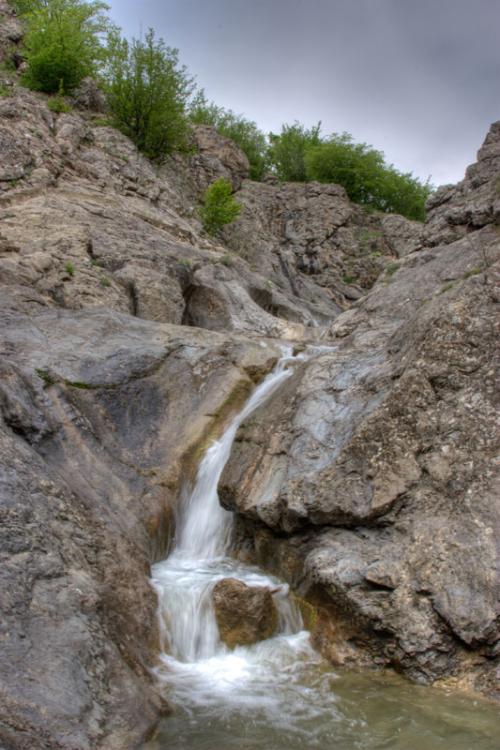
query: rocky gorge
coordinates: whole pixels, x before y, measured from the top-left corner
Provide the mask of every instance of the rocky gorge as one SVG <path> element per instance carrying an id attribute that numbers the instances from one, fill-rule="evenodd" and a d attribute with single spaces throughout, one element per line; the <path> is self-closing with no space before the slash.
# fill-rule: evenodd
<path id="1" fill-rule="evenodd" d="M 218 488 L 222 505 L 236 514 L 233 555 L 288 581 L 305 611 L 315 647 L 337 666 L 393 668 L 418 683 L 456 685 L 499 699 L 499 576 L 500 488 L 498 465 L 498 316 L 500 260 L 500 123 L 494 123 L 464 181 L 433 193 L 424 225 L 395 215 L 370 213 L 350 202 L 340 185 L 248 180 L 249 162 L 235 144 L 204 125 L 193 130 L 193 151 L 155 167 L 119 132 L 104 124 L 90 87 L 76 94 L 72 113 L 53 114 L 44 95 L 23 89 L 14 70 L 0 73 L 8 95 L 0 98 L 0 519 L 1 570 L 0 747 L 10 750 L 113 750 L 141 747 L 169 708 L 150 674 L 160 648 L 156 595 L 149 583 L 151 565 L 164 557 L 174 535 L 183 482 L 195 475 L 201 456 L 280 358 L 284 341 L 298 352 L 314 345 L 316 356 L 295 361 L 292 376 L 241 425 Z M 196 212 L 204 190 L 220 175 L 230 179 L 243 213 L 214 240 L 204 233 Z M 14 59 L 23 30 L 7 2 L 0 0 L 1 59 Z M 276 620 L 272 611 L 263 630 L 272 633 Z"/>

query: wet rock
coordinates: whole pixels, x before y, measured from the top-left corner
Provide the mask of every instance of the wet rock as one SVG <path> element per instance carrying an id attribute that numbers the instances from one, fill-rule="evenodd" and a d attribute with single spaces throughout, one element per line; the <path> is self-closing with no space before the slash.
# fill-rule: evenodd
<path id="1" fill-rule="evenodd" d="M 499 585 L 494 541 L 500 534 L 499 473 L 493 457 L 499 446 L 495 395 L 499 364 L 496 338 L 497 296 L 495 290 L 500 271 L 500 252 L 494 195 L 498 178 L 498 127 L 493 125 L 476 167 L 470 169 L 460 189 L 445 189 L 436 197 L 424 232 L 441 243 L 435 247 L 419 247 L 405 255 L 353 308 L 337 317 L 330 330 L 331 350 L 299 365 L 278 394 L 241 427 L 219 486 L 223 505 L 245 517 L 256 561 L 289 580 L 302 596 L 319 597 L 331 614 L 333 631 L 351 633 L 345 646 L 348 652 L 353 639 L 364 646 L 351 657 L 363 664 L 367 652 L 379 663 L 391 664 L 417 681 L 427 682 L 453 674 L 471 674 L 478 687 L 494 682 L 499 625 L 495 603 Z M 471 223 L 470 210 L 490 199 L 489 223 Z M 446 211 L 447 242 L 443 244 L 443 225 L 435 220 Z"/>
<path id="2" fill-rule="evenodd" d="M 231 578 L 227 578 L 218 582 L 213 589 L 213 602 L 221 640 L 231 648 L 253 644 L 261 640 L 265 640 L 275 634 L 278 624 L 278 614 L 272 598 L 272 593 L 268 588 L 247 585 L 241 581 Z"/>
<path id="3" fill-rule="evenodd" d="M 157 659 L 156 598 L 148 582 L 149 563 L 166 552 L 181 474 L 189 470 L 200 446 L 217 434 L 252 387 L 256 370 L 268 371 L 279 351 L 233 337 L 191 328 L 162 325 L 106 310 L 69 311 L 48 309 L 26 315 L 18 311 L 16 295 L 9 304 L 4 296 L 1 312 L 2 354 L 0 397 L 0 537 L 2 605 L 0 744 L 37 750 L 60 747 L 132 747 L 143 743 L 166 707 L 152 684 L 149 669 Z"/>

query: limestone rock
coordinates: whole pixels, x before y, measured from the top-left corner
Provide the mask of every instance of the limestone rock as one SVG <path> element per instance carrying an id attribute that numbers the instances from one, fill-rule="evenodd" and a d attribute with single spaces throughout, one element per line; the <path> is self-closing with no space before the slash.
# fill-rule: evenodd
<path id="1" fill-rule="evenodd" d="M 17 311 L 17 296 L 8 303 L 4 295 L 1 313 L 2 353 L 0 396 L 0 472 L 2 617 L 0 744 L 15 748 L 132 747 L 143 743 L 164 708 L 148 673 L 157 656 L 156 601 L 148 582 L 149 562 L 165 553 L 181 473 L 188 471 L 199 447 L 220 431 L 251 388 L 256 372 L 269 370 L 279 353 L 274 348 L 199 329 L 162 325 L 106 310 L 69 311 L 48 309 L 26 315 Z"/>
<path id="2" fill-rule="evenodd" d="M 104 113 L 107 109 L 105 96 L 103 92 L 99 87 L 96 81 L 90 77 L 86 77 L 72 93 L 72 99 L 75 105 L 82 109 L 100 113 Z"/>
<path id="3" fill-rule="evenodd" d="M 441 189 L 431 198 L 425 227 L 397 217 L 371 215 L 349 202 L 339 185 L 255 183 L 248 180 L 248 162 L 238 147 L 209 128 L 195 129 L 196 150 L 156 168 L 121 134 L 84 109 L 57 115 L 47 108 L 47 96 L 23 90 L 13 70 L 7 97 L 0 98 L 0 541 L 2 593 L 0 745 L 18 750 L 119 749 L 140 746 L 165 708 L 151 684 L 150 669 L 157 657 L 156 602 L 148 583 L 149 565 L 166 553 L 181 478 L 192 475 L 205 444 L 219 434 L 255 384 L 281 355 L 280 339 L 322 344 L 313 360 L 301 364 L 279 392 L 242 427 L 220 486 L 223 503 L 236 510 L 255 558 L 290 580 L 302 596 L 319 597 L 350 661 L 393 665 L 420 682 L 467 671 L 492 676 L 499 657 L 495 544 L 499 529 L 498 480 L 495 465 L 495 314 L 497 305 L 500 125 L 496 122 L 462 184 Z M 245 210 L 216 240 L 204 234 L 196 211 L 205 188 L 221 175 L 230 179 Z M 0 57 L 16 54 L 22 28 L 5 1 L 0 0 Z M 244 593 L 245 607 L 257 598 L 266 601 L 260 624 L 246 617 L 259 634 L 275 632 L 270 591 Z"/>
<path id="4" fill-rule="evenodd" d="M 275 634 L 278 623 L 278 614 L 272 598 L 271 591 L 265 587 L 249 586 L 237 579 L 227 578 L 218 582 L 213 589 L 213 602 L 221 640 L 231 648 L 238 646 L 249 645 L 268 638 Z"/>
<path id="5" fill-rule="evenodd" d="M 496 569 L 496 545 L 500 534 L 499 473 L 493 458 L 499 447 L 495 383 L 499 374 L 496 286 L 500 277 L 500 248 L 494 196 L 499 166 L 496 160 L 500 129 L 494 124 L 478 160 L 459 189 L 441 191 L 423 233 L 434 247 L 416 247 L 380 278 L 371 291 L 335 320 L 330 329 L 331 350 L 300 364 L 270 404 L 254 413 L 241 427 L 219 488 L 224 507 L 237 511 L 254 549 L 255 560 L 276 574 L 285 576 L 302 595 L 317 596 L 320 589 L 325 606 L 332 607 L 334 629 L 350 633 L 361 644 L 360 664 L 370 652 L 377 663 L 393 665 L 416 680 L 428 682 L 447 675 L 471 672 L 481 689 L 486 672 L 492 689 L 498 656 L 499 621 L 495 603 L 500 583 Z M 474 206 L 484 205 L 487 199 L 493 202 L 477 223 L 451 225 L 450 216 L 468 223 Z M 435 220 L 441 206 L 446 206 L 448 241 L 444 243 L 443 224 Z M 475 663 L 471 666 L 469 649 L 474 649 Z"/>

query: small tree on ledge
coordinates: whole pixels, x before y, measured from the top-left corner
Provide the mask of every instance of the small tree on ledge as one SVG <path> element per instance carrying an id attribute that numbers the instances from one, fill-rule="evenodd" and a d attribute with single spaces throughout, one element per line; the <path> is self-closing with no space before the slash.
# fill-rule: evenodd
<path id="1" fill-rule="evenodd" d="M 219 178 L 206 189 L 203 200 L 203 206 L 200 211 L 200 215 L 202 220 L 204 229 L 211 235 L 216 235 L 224 225 L 228 224 L 235 220 L 241 211 L 242 207 L 233 197 L 231 184 L 226 178 Z"/>

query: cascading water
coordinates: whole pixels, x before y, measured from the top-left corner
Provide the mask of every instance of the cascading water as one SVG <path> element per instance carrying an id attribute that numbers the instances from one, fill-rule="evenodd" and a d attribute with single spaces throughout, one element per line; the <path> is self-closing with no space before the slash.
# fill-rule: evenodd
<path id="1" fill-rule="evenodd" d="M 311 647 L 299 613 L 288 597 L 287 585 L 227 556 L 231 538 L 232 514 L 221 507 L 216 489 L 240 424 L 256 409 L 268 399 L 291 374 L 294 358 L 288 351 L 271 374 L 257 387 L 240 413 L 235 417 L 221 438 L 210 446 L 200 465 L 194 489 L 181 509 L 173 551 L 167 559 L 153 566 L 152 583 L 158 595 L 163 652 L 155 674 L 168 692 L 169 700 L 177 709 L 153 744 L 147 744 L 151 750 L 294 750 L 317 747 L 327 750 L 344 750 L 390 748 L 394 750 L 446 750 L 451 746 L 449 717 L 467 717 L 468 704 L 448 705 L 444 696 L 424 698 L 419 688 L 386 676 L 337 675 Z M 274 596 L 279 615 L 279 634 L 252 646 L 230 650 L 220 641 L 211 595 L 216 582 L 229 576 L 251 585 L 276 588 Z M 459 735 L 453 731 L 453 750 L 494 750 L 489 715 L 478 731 L 471 731 L 463 719 Z M 308 357 L 327 347 L 311 347 Z"/>
<path id="2" fill-rule="evenodd" d="M 209 447 L 200 465 L 195 486 L 178 519 L 174 549 L 166 560 L 154 566 L 152 582 L 159 596 L 162 631 L 166 653 L 161 657 L 164 664 L 173 673 L 186 675 L 206 672 L 206 668 L 224 670 L 227 677 L 236 665 L 243 666 L 242 659 L 250 659 L 250 649 L 239 649 L 236 657 L 220 641 L 211 598 L 212 589 L 218 580 L 230 576 L 241 580 L 250 585 L 270 586 L 276 589 L 275 600 L 279 615 L 280 637 L 296 635 L 303 629 L 299 611 L 289 601 L 287 586 L 227 557 L 232 525 L 232 514 L 221 507 L 217 492 L 219 478 L 228 459 L 237 430 L 243 421 L 275 392 L 282 382 L 291 375 L 290 363 L 297 358 L 287 352 L 275 369 L 255 390 L 242 410 L 232 421 L 221 438 Z M 298 640 L 305 641 L 305 633 Z M 213 659 L 221 661 L 216 665 Z"/>

